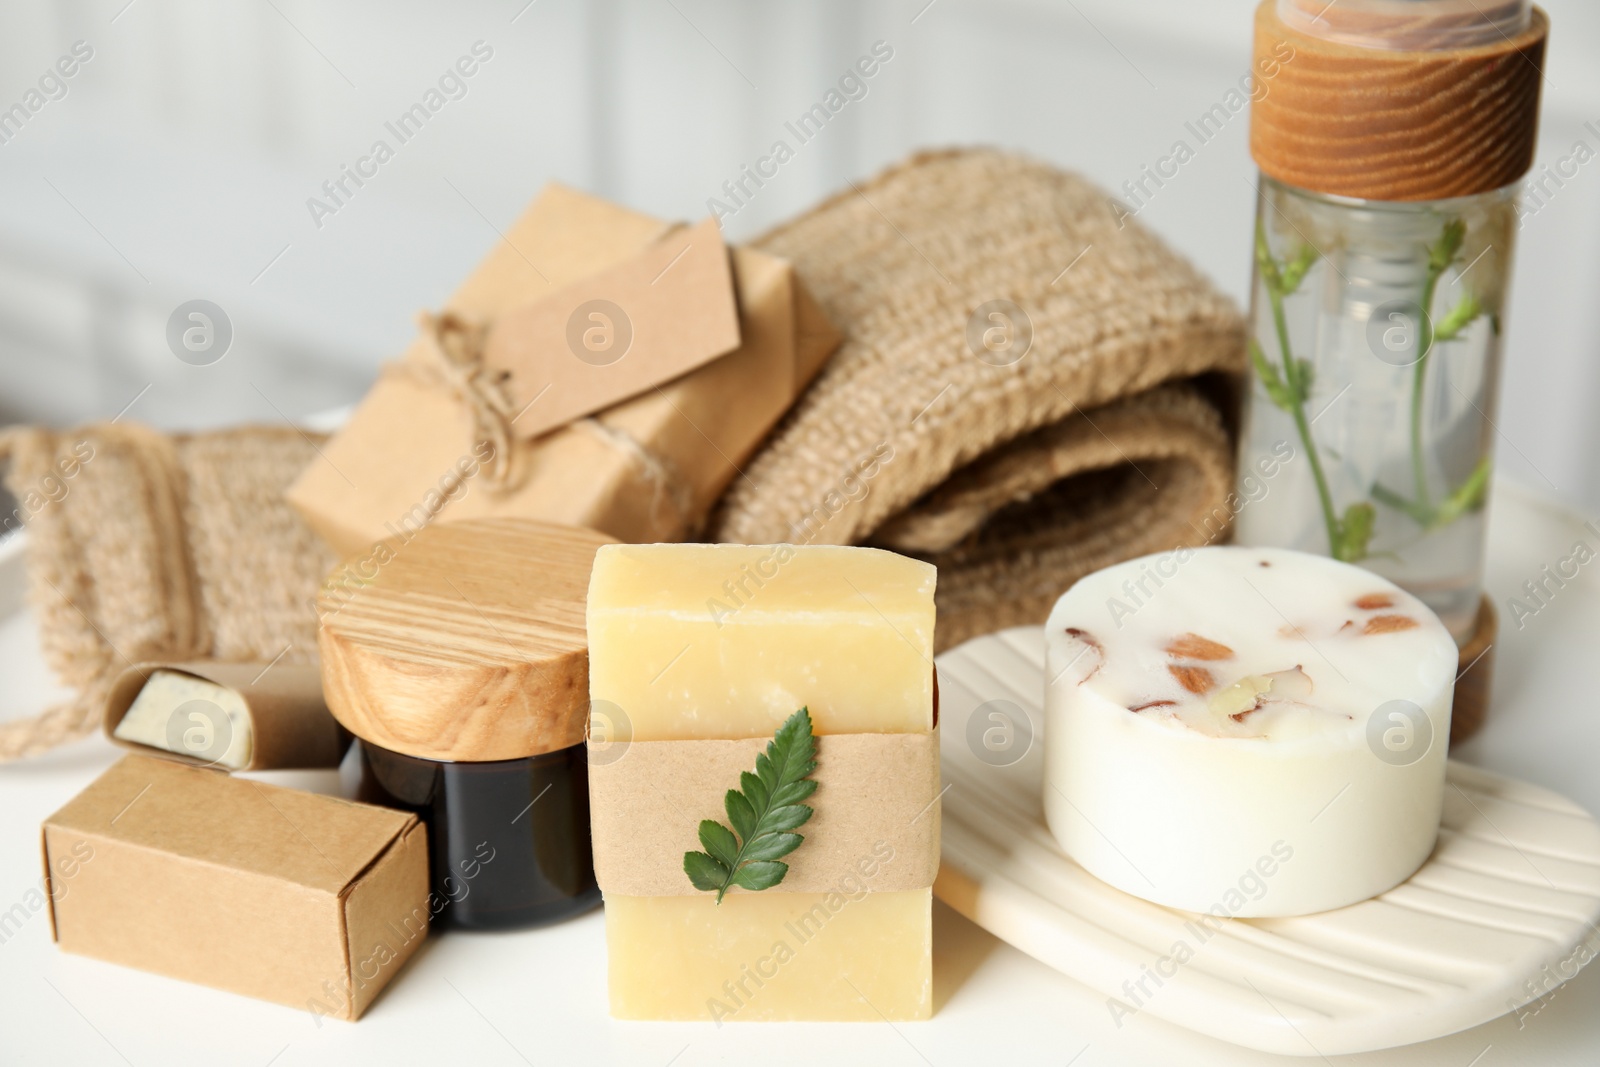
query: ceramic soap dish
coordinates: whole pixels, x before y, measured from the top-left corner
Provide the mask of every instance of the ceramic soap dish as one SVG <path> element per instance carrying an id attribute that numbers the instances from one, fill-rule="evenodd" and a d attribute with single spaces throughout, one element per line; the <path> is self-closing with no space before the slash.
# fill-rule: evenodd
<path id="1" fill-rule="evenodd" d="M 1600 952 L 1600 824 L 1575 804 L 1547 790 L 1450 761 L 1439 846 L 1410 880 L 1372 900 L 1317 915 L 1271 919 L 1210 919 L 1148 903 L 1101 882 L 1064 856 L 1046 827 L 1042 810 L 1044 633 L 1041 628 L 1019 628 L 976 639 L 939 656 L 944 779 L 942 868 L 934 891 L 947 904 L 1001 939 L 1109 997 L 1106 1008 L 1120 1019 L 1145 1014 L 1242 1046 L 1287 1055 L 1328 1056 L 1416 1043 L 1479 1025 L 1536 999 Z M 985 704 L 979 735 L 995 709 L 1012 719 L 1020 758 L 996 756 L 968 740 L 968 719 Z"/>

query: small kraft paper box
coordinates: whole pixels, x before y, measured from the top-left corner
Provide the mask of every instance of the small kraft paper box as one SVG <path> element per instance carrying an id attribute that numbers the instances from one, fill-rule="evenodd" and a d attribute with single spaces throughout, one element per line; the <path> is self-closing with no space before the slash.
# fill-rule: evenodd
<path id="1" fill-rule="evenodd" d="M 357 1019 L 425 938 L 429 922 L 426 831 L 413 814 L 268 785 L 161 758 L 126 756 L 48 819 L 41 830 L 54 938 L 64 950 L 341 1019 Z"/>
<path id="2" fill-rule="evenodd" d="M 726 247 L 713 219 L 689 226 L 662 222 L 552 183 L 511 227 L 438 315 L 421 315 L 421 332 L 402 358 L 386 367 L 357 410 L 289 489 L 288 500 L 333 549 L 350 556 L 385 538 L 409 536 L 431 521 L 515 516 L 588 527 L 627 542 L 679 541 L 694 532 L 740 467 L 837 347 L 840 338 L 786 261 L 750 249 Z"/>

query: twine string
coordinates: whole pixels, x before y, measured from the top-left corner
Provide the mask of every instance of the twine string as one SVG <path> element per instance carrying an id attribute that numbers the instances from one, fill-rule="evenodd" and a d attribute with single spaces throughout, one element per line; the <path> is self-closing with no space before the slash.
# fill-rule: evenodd
<path id="1" fill-rule="evenodd" d="M 484 364 L 483 356 L 489 329 L 484 321 L 461 313 L 448 311 L 437 314 L 422 312 L 417 321 L 431 358 L 423 363 L 401 365 L 422 371 L 425 378 L 431 370 L 437 381 L 466 405 L 472 418 L 474 442 L 488 442 L 493 454 L 483 473 L 490 487 L 500 492 L 515 487 L 514 473 L 515 451 L 512 447 L 512 424 L 516 416 L 504 388 L 506 373 L 493 374 Z"/>
<path id="2" fill-rule="evenodd" d="M 391 365 L 392 369 L 417 376 L 424 384 L 445 390 L 469 407 L 475 440 L 489 443 L 494 457 L 484 468 L 490 489 L 503 493 L 520 487 L 528 472 L 515 445 L 514 423 L 517 416 L 505 387 L 509 373 L 492 371 L 483 360 L 490 327 L 486 321 L 458 312 L 447 311 L 436 314 L 425 312 L 417 317 L 429 356 L 425 362 L 409 361 Z M 633 435 L 592 415 L 569 423 L 625 457 L 651 491 L 650 515 L 660 519 L 662 506 L 671 507 L 673 523 L 680 526 L 693 515 L 693 488 L 673 461 L 650 448 Z"/>

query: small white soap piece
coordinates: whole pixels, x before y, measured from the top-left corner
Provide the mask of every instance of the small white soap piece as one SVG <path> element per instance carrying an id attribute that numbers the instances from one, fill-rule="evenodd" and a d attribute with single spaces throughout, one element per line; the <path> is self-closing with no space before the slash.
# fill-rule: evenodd
<path id="1" fill-rule="evenodd" d="M 238 691 L 188 674 L 159 668 L 152 672 L 112 734 L 117 739 L 187 756 L 236 771 L 249 765 L 253 750 L 252 727 L 246 703 Z"/>
<path id="2" fill-rule="evenodd" d="M 1285 916 L 1331 910 L 1375 896 L 1411 876 L 1432 851 L 1439 826 L 1457 649 L 1446 628 L 1421 601 L 1367 570 L 1318 556 L 1280 549 L 1209 547 L 1143 557 L 1088 575 L 1058 600 L 1047 624 L 1045 815 L 1052 832 L 1069 856 L 1099 878 L 1131 894 L 1172 907 L 1229 916 Z"/>

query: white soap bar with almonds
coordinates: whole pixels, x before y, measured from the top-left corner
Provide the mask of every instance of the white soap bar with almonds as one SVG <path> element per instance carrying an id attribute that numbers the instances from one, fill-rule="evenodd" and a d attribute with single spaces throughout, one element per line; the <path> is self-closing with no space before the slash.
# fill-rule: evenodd
<path id="1" fill-rule="evenodd" d="M 252 723 L 243 695 L 230 688 L 182 672 L 160 669 L 153 671 L 112 733 L 116 739 L 181 755 L 236 771 L 250 765 L 253 747 Z"/>
<path id="2" fill-rule="evenodd" d="M 1439 826 L 1457 649 L 1445 627 L 1421 601 L 1365 569 L 1318 556 L 1278 549 L 1207 547 L 1143 557 L 1088 575 L 1059 599 L 1047 623 L 1045 812 L 1052 832 L 1072 859 L 1116 888 L 1167 906 L 1228 916 L 1282 916 L 1326 911 L 1372 897 L 1409 878 L 1433 850 Z"/>

